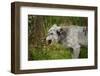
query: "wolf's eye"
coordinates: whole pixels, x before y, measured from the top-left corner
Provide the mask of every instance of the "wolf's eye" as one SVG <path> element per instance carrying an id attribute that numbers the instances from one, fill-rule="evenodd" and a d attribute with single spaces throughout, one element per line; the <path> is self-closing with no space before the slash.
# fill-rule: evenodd
<path id="1" fill-rule="evenodd" d="M 53 33 L 49 33 L 52 35 L 53 35 Z"/>

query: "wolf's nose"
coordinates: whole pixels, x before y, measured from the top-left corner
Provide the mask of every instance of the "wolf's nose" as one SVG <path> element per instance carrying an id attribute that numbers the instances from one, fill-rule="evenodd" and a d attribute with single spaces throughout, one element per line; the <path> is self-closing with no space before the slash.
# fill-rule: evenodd
<path id="1" fill-rule="evenodd" d="M 50 40 L 48 40 L 48 44 L 51 44 L 52 41 Z"/>

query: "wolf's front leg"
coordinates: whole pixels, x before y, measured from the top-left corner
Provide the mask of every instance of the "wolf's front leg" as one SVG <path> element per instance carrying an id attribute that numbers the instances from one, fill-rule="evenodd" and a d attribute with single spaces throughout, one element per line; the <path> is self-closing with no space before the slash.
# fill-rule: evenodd
<path id="1" fill-rule="evenodd" d="M 79 58 L 80 50 L 80 45 L 77 45 L 73 47 L 73 51 L 72 58 L 75 59 Z"/>

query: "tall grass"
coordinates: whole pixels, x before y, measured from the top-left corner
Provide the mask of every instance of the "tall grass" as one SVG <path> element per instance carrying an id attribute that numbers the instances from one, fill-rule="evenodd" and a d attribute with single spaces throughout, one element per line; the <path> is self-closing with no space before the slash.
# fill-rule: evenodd
<path id="1" fill-rule="evenodd" d="M 29 57 L 31 57 L 30 60 L 43 60 L 56 59 L 71 59 L 72 57 L 72 52 L 70 48 L 66 48 L 59 44 L 53 44 L 53 45 L 42 47 L 35 48 L 31 48 L 29 49 L 30 53 L 31 56 Z M 86 47 L 82 47 L 81 49 L 80 56 L 78 57 L 83 58 L 87 58 L 88 57 L 87 53 L 88 54 L 87 48 Z"/>

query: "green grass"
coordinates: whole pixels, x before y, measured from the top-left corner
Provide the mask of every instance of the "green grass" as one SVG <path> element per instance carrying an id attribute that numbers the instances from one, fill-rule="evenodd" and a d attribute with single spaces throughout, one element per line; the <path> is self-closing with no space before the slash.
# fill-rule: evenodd
<path id="1" fill-rule="evenodd" d="M 82 47 L 81 50 L 79 57 L 80 58 L 88 58 L 88 49 L 86 47 Z"/>
<path id="2" fill-rule="evenodd" d="M 73 57 L 71 56 L 72 54 L 69 48 L 64 48 L 62 45 L 58 44 L 52 44 L 54 45 L 47 46 L 43 46 L 32 48 L 30 49 L 29 47 L 29 60 L 51 60 L 54 59 L 52 60 L 57 59 L 70 59 Z M 87 48 L 83 47 L 81 49 L 80 58 L 87 58 Z"/>

